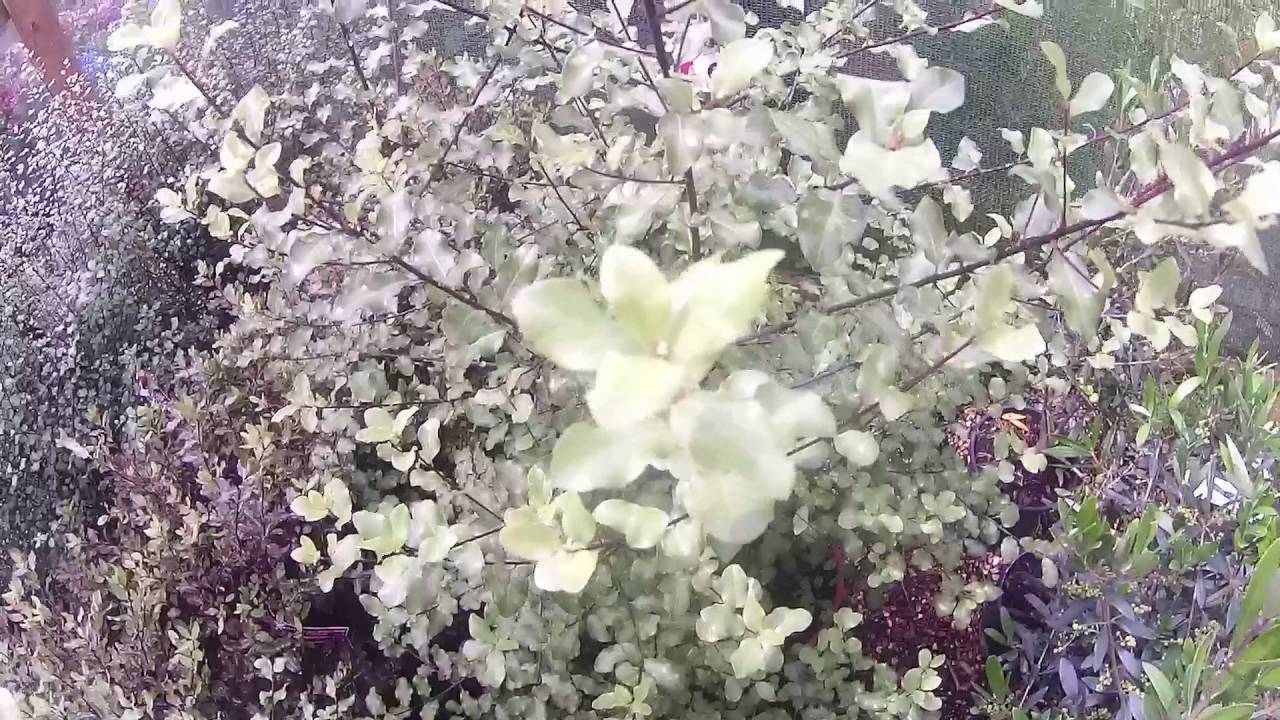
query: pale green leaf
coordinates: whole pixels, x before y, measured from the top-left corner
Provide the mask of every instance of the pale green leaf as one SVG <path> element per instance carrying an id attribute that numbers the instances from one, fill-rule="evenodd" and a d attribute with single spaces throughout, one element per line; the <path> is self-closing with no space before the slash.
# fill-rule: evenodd
<path id="1" fill-rule="evenodd" d="M 544 591 L 553 592 L 580 593 L 585 587 L 595 570 L 598 559 L 598 550 L 566 551 L 562 550 L 551 557 L 538 562 L 535 568 L 534 577 L 535 584 Z"/>
<path id="2" fill-rule="evenodd" d="M 302 565 L 312 565 L 319 561 L 321 556 L 319 551 L 310 537 L 304 535 L 300 539 L 300 546 L 291 551 L 290 556 L 292 559 Z"/>
<path id="3" fill-rule="evenodd" d="M 876 143 L 866 131 L 860 129 L 850 139 L 840 163 L 841 170 L 855 178 L 871 195 L 884 196 L 894 188 L 908 188 L 925 183 L 944 179 L 945 175 L 940 156 L 932 140 L 926 138 L 920 143 L 891 150 Z"/>
<path id="4" fill-rule="evenodd" d="M 424 462 L 429 463 L 434 459 L 439 452 L 441 447 L 439 436 L 441 424 L 440 419 L 432 417 L 421 424 L 416 432 L 416 437 L 420 446 L 420 456 Z"/>
<path id="5" fill-rule="evenodd" d="M 1228 435 L 1225 439 L 1225 448 L 1227 480 L 1246 497 L 1250 497 L 1254 494 L 1255 488 L 1249 472 L 1249 466 L 1232 438 Z"/>
<path id="6" fill-rule="evenodd" d="M 336 527 L 341 528 L 350 521 L 352 514 L 352 504 L 348 488 L 340 479 L 332 478 L 326 482 L 323 488 L 323 496 L 329 510 L 337 520 Z"/>
<path id="7" fill-rule="evenodd" d="M 598 522 L 623 534 L 629 546 L 636 549 L 646 549 L 656 546 L 663 536 L 670 518 L 667 513 L 657 508 L 635 504 L 619 499 L 608 499 L 596 506 L 592 513 Z"/>
<path id="8" fill-rule="evenodd" d="M 1263 12 L 1259 15 L 1255 23 L 1254 32 L 1259 54 L 1280 47 L 1280 34 L 1270 13 Z"/>
<path id="9" fill-rule="evenodd" d="M 1045 351 L 1046 345 L 1037 326 L 1032 323 L 1019 327 L 1008 325 L 1000 325 L 981 333 L 978 338 L 978 346 L 1002 361 L 1015 363 L 1028 361 L 1033 359 Z"/>
<path id="10" fill-rule="evenodd" d="M 766 654 L 766 647 L 756 635 L 742 639 L 738 647 L 730 656 L 729 660 L 736 678 L 747 678 L 764 669 Z"/>
<path id="11" fill-rule="evenodd" d="M 298 496 L 290 503 L 290 508 L 295 514 L 301 516 L 306 522 L 316 522 L 326 517 L 329 511 L 328 505 L 321 493 L 313 490 Z"/>
<path id="12" fill-rule="evenodd" d="M 819 189 L 805 195 L 797 207 L 798 219 L 798 237 L 801 250 L 812 268 L 821 273 L 834 270 L 834 265 L 847 247 L 854 247 L 860 241 L 866 225 L 865 209 L 856 196 L 843 194 L 835 191 Z"/>
<path id="13" fill-rule="evenodd" d="M 1177 291 L 1181 280 L 1179 268 L 1175 258 L 1169 257 L 1160 262 L 1151 273 L 1142 275 L 1139 289 L 1135 299 L 1135 307 L 1140 313 L 1153 314 L 1156 310 L 1168 307 L 1172 307 L 1175 303 Z"/>
<path id="14" fill-rule="evenodd" d="M 770 109 L 769 114 L 776 129 L 787 145 L 794 153 L 808 158 L 816 163 L 838 163 L 840 153 L 836 144 L 834 132 L 830 126 L 802 118 L 791 112 Z"/>
<path id="15" fill-rule="evenodd" d="M 808 628 L 812 622 L 812 615 L 808 610 L 801 608 L 791 608 L 779 607 L 770 612 L 766 619 L 766 625 L 773 629 L 778 634 L 784 637 L 800 632 Z"/>
<path id="16" fill-rule="evenodd" d="M 755 401 L 729 400 L 703 393 L 683 400 L 671 409 L 671 426 L 677 440 L 686 450 L 687 456 L 672 464 L 671 471 L 681 481 L 678 492 L 689 515 L 713 537 L 729 543 L 745 543 L 759 537 L 773 517 L 773 504 L 790 496 L 795 477 L 795 469 L 776 435 L 771 429 L 764 408 Z"/>
<path id="17" fill-rule="evenodd" d="M 762 312 L 768 289 L 767 279 L 770 271 L 784 257 L 781 250 L 766 250 L 752 253 L 735 261 L 724 263 L 713 257 L 700 261 L 687 269 L 672 286 L 675 336 L 669 349 L 672 357 L 691 366 L 691 380 L 699 379 L 723 348 L 747 331 Z"/>
<path id="18" fill-rule="evenodd" d="M 1043 5 L 1035 0 L 996 0 L 995 4 L 1024 16 L 1032 18 L 1039 18 L 1043 17 L 1044 11 Z"/>
<path id="19" fill-rule="evenodd" d="M 361 548 L 372 551 L 381 557 L 400 551 L 408 540 L 411 523 L 411 517 L 409 509 L 406 505 L 398 504 L 390 510 L 377 512 L 361 511 L 353 514 L 352 521 L 359 535 Z"/>
<path id="20" fill-rule="evenodd" d="M 671 112 L 665 115 L 658 123 L 658 134 L 663 143 L 669 171 L 674 175 L 681 175 L 696 162 L 703 150 L 705 131 L 698 115 Z"/>
<path id="21" fill-rule="evenodd" d="M 1135 311 L 1130 311 L 1126 316 L 1126 324 L 1130 331 L 1138 335 L 1148 338 L 1155 350 L 1163 350 L 1171 340 L 1171 332 L 1167 323 L 1150 315 Z"/>
<path id="22" fill-rule="evenodd" d="M 729 606 L 725 604 L 715 604 L 702 609 L 695 624 L 695 631 L 699 639 L 707 643 L 714 643 L 724 639 L 741 636 L 743 629 L 743 623 L 740 616 Z"/>
<path id="23" fill-rule="evenodd" d="M 701 10 L 710 20 L 712 35 L 717 43 L 723 46 L 745 37 L 746 28 L 744 7 L 730 0 L 701 0 Z"/>
<path id="24" fill-rule="evenodd" d="M 563 542 L 557 529 L 543 522 L 534 509 L 525 506 L 507 510 L 504 514 L 504 526 L 499 535 L 499 543 L 510 553 L 519 558 L 532 561 L 541 561 L 553 556 L 563 548 Z"/>
<path id="25" fill-rule="evenodd" d="M 1007 264 L 1001 264 L 988 270 L 977 279 L 977 294 L 974 305 L 974 325 L 981 332 L 1003 324 L 1004 318 L 1012 303 L 1015 280 L 1012 268 Z"/>
<path id="26" fill-rule="evenodd" d="M 711 87 L 713 95 L 716 99 L 728 98 L 746 89 L 759 73 L 763 71 L 773 59 L 774 49 L 772 42 L 763 38 L 753 37 L 735 40 L 722 48 L 716 69 L 711 76 Z"/>
<path id="27" fill-rule="evenodd" d="M 560 495 L 553 501 L 553 505 L 559 514 L 561 527 L 565 537 L 569 542 L 581 547 L 587 545 L 594 539 L 596 532 L 596 520 L 583 504 L 580 495 L 576 492 L 567 492 Z"/>
<path id="28" fill-rule="evenodd" d="M 1029 447 L 1021 456 L 1021 463 L 1026 470 L 1033 473 L 1037 473 L 1043 471 L 1047 466 L 1047 458 L 1045 454 L 1038 452 Z"/>
<path id="29" fill-rule="evenodd" d="M 910 84 L 910 108 L 942 113 L 948 113 L 962 106 L 965 96 L 965 78 L 958 72 L 948 68 L 934 66 L 924 70 Z M 915 133 L 905 133 L 910 136 Z"/>
<path id="30" fill-rule="evenodd" d="M 1168 403 L 1170 408 L 1177 409 L 1185 399 L 1193 393 L 1203 382 L 1204 378 L 1200 376 L 1193 376 L 1186 379 L 1180 383 L 1175 391 L 1170 397 Z"/>
<path id="31" fill-rule="evenodd" d="M 853 467 L 864 467 L 873 464 L 877 459 L 879 452 L 879 445 L 872 433 L 856 430 L 848 430 L 837 435 L 834 440 L 834 446 L 837 451 L 848 460 Z"/>
<path id="32" fill-rule="evenodd" d="M 603 45 L 597 42 L 588 42 L 576 46 L 564 61 L 556 97 L 557 103 L 563 103 L 583 96 L 591 89 L 595 72 L 604 56 Z"/>
<path id="33" fill-rule="evenodd" d="M 1166 712 L 1172 713 L 1177 710 L 1177 701 L 1173 687 L 1166 675 L 1160 669 L 1148 662 L 1143 662 L 1142 665 L 1145 673 L 1161 704 Z"/>
<path id="34" fill-rule="evenodd" d="M 1208 323 L 1212 321 L 1213 315 L 1212 307 L 1222 293 L 1222 287 L 1217 284 L 1194 289 L 1189 295 L 1188 306 L 1193 315 L 1200 321 Z"/>
<path id="35" fill-rule="evenodd" d="M 1071 96 L 1072 87 L 1067 75 L 1067 68 L 1065 55 L 1060 45 L 1047 40 L 1040 43 L 1041 50 L 1053 66 L 1055 73 L 1055 85 L 1065 103 Z"/>
<path id="36" fill-rule="evenodd" d="M 612 245 L 604 252 L 600 265 L 600 288 L 614 317 L 620 325 L 643 342 L 648 350 L 653 351 L 668 338 L 671 322 L 671 289 L 667 280 L 648 255 L 630 246 Z"/>
<path id="37" fill-rule="evenodd" d="M 404 602 L 407 597 L 410 583 L 414 579 L 410 571 L 413 566 L 412 558 L 404 555 L 394 555 L 384 558 L 374 569 L 373 574 L 380 582 L 377 594 L 380 601 L 388 608 L 398 606 Z"/>
<path id="38" fill-rule="evenodd" d="M 588 407 L 597 423 L 607 430 L 622 430 L 644 421 L 665 410 L 674 400 L 685 384 L 685 374 L 681 367 L 665 359 L 646 355 L 625 355 L 610 352 L 598 368 L 595 382 L 586 397 Z"/>
<path id="39" fill-rule="evenodd" d="M 1084 78 L 1074 97 L 1070 100 L 1069 111 L 1072 116 L 1095 111 L 1102 109 L 1108 102 L 1114 90 L 1114 81 L 1107 75 L 1102 73 L 1094 72 Z"/>
<path id="40" fill-rule="evenodd" d="M 1160 146 L 1160 163 L 1169 179 L 1174 184 L 1174 199 L 1180 209 L 1194 216 L 1201 216 L 1208 211 L 1213 197 L 1218 187 L 1217 179 L 1203 161 L 1188 147 L 1172 141 Z"/>
<path id="41" fill-rule="evenodd" d="M 666 424 L 657 420 L 614 433 L 586 422 L 575 423 L 562 433 L 553 450 L 549 473 L 552 483 L 559 488 L 581 492 L 599 489 L 624 487 L 636 478 L 648 465 L 657 463 L 668 451 L 670 440 Z"/>
<path id="42" fill-rule="evenodd" d="M 626 350 L 631 344 L 617 325 L 610 320 L 584 284 L 577 280 L 564 278 L 544 280 L 531 284 L 518 293 L 512 303 L 513 313 L 526 342 L 533 350 L 568 370 L 595 370 L 608 352 Z"/>
<path id="43" fill-rule="evenodd" d="M 270 102 L 270 97 L 260 85 L 255 85 L 236 105 L 232 112 L 232 119 L 239 121 L 247 138 L 254 143 L 261 143 L 265 114 Z"/>

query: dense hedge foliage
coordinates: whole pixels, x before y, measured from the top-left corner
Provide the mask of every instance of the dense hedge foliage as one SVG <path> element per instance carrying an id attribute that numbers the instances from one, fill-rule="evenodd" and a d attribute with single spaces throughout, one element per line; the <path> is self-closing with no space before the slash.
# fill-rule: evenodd
<path id="1" fill-rule="evenodd" d="M 1002 0 L 959 17 L 936 18 L 909 0 L 829 3 L 780 28 L 755 28 L 753 15 L 727 0 L 611 2 L 590 12 L 556 2 L 280 4 L 266 14 L 298 13 L 291 32 L 184 11 L 176 0 L 132 10 L 107 41 L 130 65 L 113 92 L 153 130 L 196 144 L 153 199 L 163 222 L 210 239 L 183 269 L 200 323 L 231 317 L 207 352 L 135 354 L 138 339 L 182 342 L 137 325 L 138 336 L 105 336 L 106 356 L 146 370 L 143 402 L 122 415 L 92 413 L 65 436 L 44 435 L 31 451 L 102 474 L 106 500 L 55 539 L 57 555 L 15 553 L 0 644 L 0 715 L 135 717 L 965 718 L 1237 719 L 1275 716 L 1280 630 L 1269 592 L 1280 562 L 1273 482 L 1275 385 L 1260 361 L 1224 362 L 1218 286 L 1183 288 L 1177 262 L 1161 250 L 1183 241 L 1239 253 L 1265 271 L 1258 235 L 1275 221 L 1277 30 L 1263 15 L 1227 77 L 1177 59 L 1074 77 L 1058 44 L 1041 44 L 1054 126 L 1000 131 L 1014 160 L 997 165 L 970 139 L 945 161 L 928 130 L 966 102 L 965 77 L 921 58 L 910 42 L 931 33 L 994 33 L 1042 15 L 1035 0 Z M 490 36 L 483 55 L 444 56 L 420 46 L 428 14 L 448 11 Z M 240 88 L 261 63 L 223 71 L 219 46 L 280 48 L 278 72 Z M 1006 174 L 1023 185 L 1013 212 L 977 212 L 970 186 Z M 121 275 L 168 266 L 160 259 L 95 254 Z M 859 77 L 850 58 L 883 54 L 893 79 Z M 1115 163 L 1086 184 L 1071 171 L 1092 152 Z"/>

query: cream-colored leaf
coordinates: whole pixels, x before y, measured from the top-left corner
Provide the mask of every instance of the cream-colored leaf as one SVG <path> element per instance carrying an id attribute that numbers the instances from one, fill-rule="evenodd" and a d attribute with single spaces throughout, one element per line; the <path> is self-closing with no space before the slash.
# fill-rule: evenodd
<path id="1" fill-rule="evenodd" d="M 877 459 L 879 452 L 879 445 L 872 433 L 856 430 L 850 430 L 841 433 L 834 438 L 834 446 L 837 451 L 848 460 L 853 467 L 863 467 L 873 464 Z"/>
<path id="2" fill-rule="evenodd" d="M 594 550 L 581 550 L 577 551 L 561 551 L 549 558 L 538 562 L 535 568 L 534 577 L 535 584 L 544 591 L 576 594 L 582 591 L 593 574 L 597 564 L 599 551 Z"/>
<path id="3" fill-rule="evenodd" d="M 653 351 L 666 341 L 671 325 L 671 288 L 665 277 L 648 255 L 631 246 L 613 245 L 604 252 L 600 265 L 600 283 L 601 291 L 615 320 L 626 330 L 644 342 L 646 349 Z"/>
<path id="4" fill-rule="evenodd" d="M 293 560 L 304 566 L 314 564 L 318 562 L 321 556 L 319 551 L 310 537 L 304 535 L 300 539 L 300 546 L 291 551 L 290 556 Z"/>
<path id="5" fill-rule="evenodd" d="M 1215 176 L 1193 150 L 1186 146 L 1175 142 L 1170 142 L 1160 146 L 1160 162 L 1170 180 L 1174 186 L 1174 198 L 1178 207 L 1193 216 L 1201 216 L 1207 212 L 1218 186 Z"/>
<path id="6" fill-rule="evenodd" d="M 259 85 L 255 85 L 237 104 L 232 112 L 232 119 L 239 121 L 248 139 L 256 144 L 261 142 L 265 113 L 270 103 L 270 98 L 264 89 Z"/>
<path id="7" fill-rule="evenodd" d="M 1054 83 L 1064 102 L 1068 101 L 1071 96 L 1071 84 L 1067 75 L 1066 59 L 1063 50 L 1058 44 L 1047 40 L 1040 43 L 1041 50 L 1054 68 Z"/>
<path id="8" fill-rule="evenodd" d="M 585 398 L 592 416 L 599 425 L 608 430 L 621 430 L 647 420 L 667 408 L 685 384 L 685 373 L 681 367 L 665 359 L 647 355 L 628 355 L 609 353 L 597 369 L 595 382 Z"/>
<path id="9" fill-rule="evenodd" d="M 552 557 L 563 548 L 563 542 L 557 529 L 543 522 L 534 509 L 525 506 L 507 510 L 504 514 L 504 526 L 499 535 L 499 541 L 508 552 L 522 560 L 539 561 Z"/>
<path id="10" fill-rule="evenodd" d="M 717 66 L 711 77 L 712 93 L 716 99 L 724 99 L 734 95 L 748 87 L 756 76 L 766 68 L 773 59 L 774 49 L 772 42 L 763 38 L 753 37 L 735 40 L 722 48 Z"/>
<path id="11" fill-rule="evenodd" d="M 1037 326 L 1032 323 L 1019 327 L 1008 325 L 1000 325 L 979 334 L 977 345 L 1003 362 L 1024 362 L 1033 359 L 1045 351 L 1046 345 Z"/>
<path id="12" fill-rule="evenodd" d="M 657 508 L 632 503 L 618 499 L 608 499 L 596 506 L 592 513 L 598 522 L 623 534 L 629 546 L 636 549 L 647 549 L 656 546 L 662 539 L 670 519 L 667 513 Z"/>
<path id="13" fill-rule="evenodd" d="M 549 473 L 552 483 L 559 488 L 581 492 L 599 489 L 624 487 L 636 478 L 649 464 L 655 464 L 668 452 L 669 432 L 665 423 L 655 420 L 614 433 L 586 422 L 574 423 L 562 433 L 553 450 Z"/>
<path id="14" fill-rule="evenodd" d="M 1106 106 L 1114 90 L 1114 81 L 1106 74 L 1094 72 L 1084 78 L 1074 97 L 1070 100 L 1069 111 L 1072 116 L 1099 110 Z"/>
<path id="15" fill-rule="evenodd" d="M 606 316 L 605 312 L 583 283 L 575 279 L 561 278 L 540 281 L 526 287 L 517 294 L 512 305 L 517 324 L 527 344 L 535 351 L 568 370 L 595 370 L 609 351 L 624 351 L 631 345 L 619 327 Z"/>
<path id="16" fill-rule="evenodd" d="M 779 250 L 766 250 L 751 253 L 735 261 L 724 263 L 713 257 L 699 262 L 688 268 L 672 286 L 674 339 L 670 351 L 672 357 L 691 366 L 691 381 L 700 379 L 722 349 L 747 331 L 762 312 L 768 289 L 767 279 L 770 272 L 785 254 Z"/>

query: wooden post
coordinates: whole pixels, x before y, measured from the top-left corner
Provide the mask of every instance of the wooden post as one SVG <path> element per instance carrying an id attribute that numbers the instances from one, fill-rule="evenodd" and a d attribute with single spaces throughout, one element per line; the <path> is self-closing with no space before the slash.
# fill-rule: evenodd
<path id="1" fill-rule="evenodd" d="M 0 0 L 11 20 L 15 24 L 19 37 L 41 69 L 51 93 L 56 95 L 66 89 L 70 77 L 78 72 L 74 52 L 70 41 L 59 22 L 57 12 L 53 5 L 54 0 Z"/>

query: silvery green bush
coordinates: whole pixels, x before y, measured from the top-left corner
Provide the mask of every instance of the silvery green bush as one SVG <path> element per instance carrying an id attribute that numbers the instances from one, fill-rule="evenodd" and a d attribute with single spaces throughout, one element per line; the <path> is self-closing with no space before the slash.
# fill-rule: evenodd
<path id="1" fill-rule="evenodd" d="M 212 61 L 193 60 L 215 33 L 191 35 L 177 0 L 162 0 L 116 29 L 107 44 L 138 64 L 116 92 L 164 113 L 210 150 L 155 200 L 168 223 L 197 225 L 233 244 L 226 261 L 201 267 L 200 279 L 235 310 L 201 371 L 229 413 L 245 474 L 291 487 L 290 507 L 302 528 L 290 559 L 320 593 L 357 595 L 384 656 L 414 661 L 392 690 L 315 689 L 294 652 L 264 659 L 259 715 L 343 716 L 909 718 L 963 717 L 969 704 L 943 692 L 950 659 L 933 647 L 877 658 L 858 633 L 875 604 L 854 611 L 830 586 L 880 594 L 922 572 L 938 583 L 928 612 L 962 630 L 1000 593 L 995 574 L 974 577 L 966 568 L 994 557 L 1021 517 L 1005 486 L 1051 462 L 1045 444 L 1002 432 L 989 466 L 969 467 L 947 446 L 947 430 L 968 407 L 1000 414 L 1114 371 L 1119 354 L 1192 345 L 1215 310 L 1211 289 L 1182 298 L 1177 263 L 1158 256 L 1172 242 L 1204 243 L 1265 266 L 1257 234 L 1275 218 L 1275 25 L 1263 15 L 1235 71 L 1224 78 L 1175 58 L 1141 71 L 1067 76 L 1064 49 L 1046 41 L 1039 64 L 1054 81 L 1058 126 L 1004 131 L 1017 161 L 994 167 L 972 141 L 946 160 L 928 135 L 931 120 L 964 104 L 965 77 L 918 57 L 909 41 L 928 32 L 991 33 L 1042 14 L 1037 2 L 1005 0 L 963 17 L 936 22 L 911 0 L 829 3 L 781 29 L 754 28 L 752 15 L 727 0 L 616 2 L 587 11 L 557 1 L 303 6 L 298 24 L 328 29 L 314 56 L 281 68 L 281 81 L 230 95 Z M 490 37 L 483 54 L 443 57 L 417 43 L 441 6 Z M 968 187 L 1000 172 L 1024 182 L 1025 198 L 1010 216 L 977 212 Z M 1073 154 L 1099 145 L 1114 153 L 1119 170 L 1085 188 L 1070 180 Z M 897 78 L 860 78 L 844 70 L 849 57 L 867 51 L 891 57 Z M 1132 717 L 1137 678 L 1103 697 L 1117 717 Z M 1109 257 L 1130 243 L 1151 247 L 1150 256 L 1117 268 Z M 53 705 L 38 685 L 15 688 L 32 709 Z M 63 449 L 109 459 L 112 442 Z M 258 33 L 244 24 L 217 33 Z"/>

